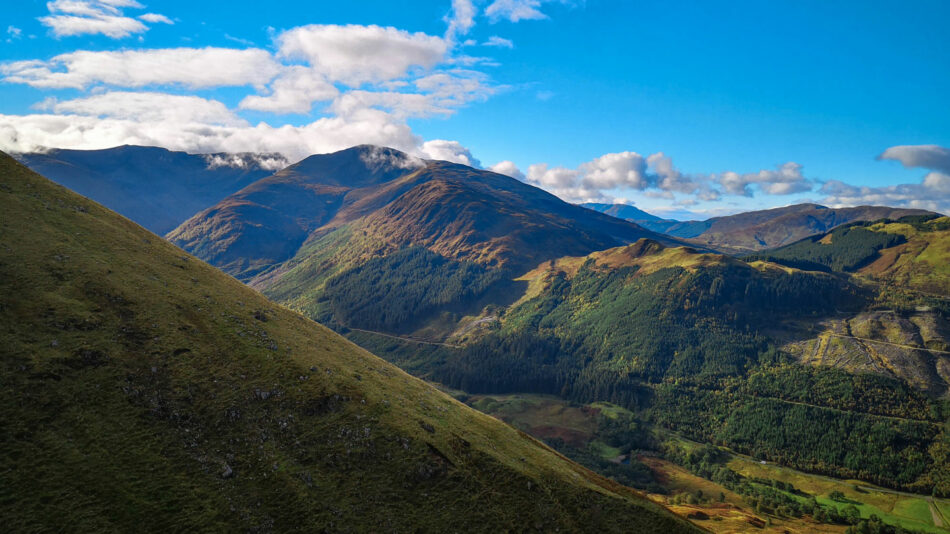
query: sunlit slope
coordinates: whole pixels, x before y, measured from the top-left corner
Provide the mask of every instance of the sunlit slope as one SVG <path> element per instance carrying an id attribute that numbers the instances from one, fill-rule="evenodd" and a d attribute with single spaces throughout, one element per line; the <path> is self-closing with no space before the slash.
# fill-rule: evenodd
<path id="1" fill-rule="evenodd" d="M 455 401 L 303 317 L 272 304 L 258 294 L 121 217 L 30 172 L 5 155 L 0 155 L 0 344 L 0 513 L 7 531 L 524 531 L 528 530 L 674 532 L 691 528 L 658 506 L 571 463 L 522 434 Z"/>

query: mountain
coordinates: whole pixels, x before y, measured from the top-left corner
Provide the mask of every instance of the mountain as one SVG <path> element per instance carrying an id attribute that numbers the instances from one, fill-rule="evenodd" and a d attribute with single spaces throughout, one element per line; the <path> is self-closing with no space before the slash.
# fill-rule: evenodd
<path id="1" fill-rule="evenodd" d="M 852 223 L 780 248 L 764 251 L 748 257 L 748 261 L 769 261 L 788 266 L 846 274 L 866 286 L 875 288 L 876 305 L 857 315 L 831 318 L 814 326 L 808 335 L 788 339 L 784 349 L 804 362 L 897 377 L 935 396 L 947 396 L 950 392 L 950 324 L 947 319 L 950 303 L 950 217 L 920 216 L 869 223 Z"/>
<path id="2" fill-rule="evenodd" d="M 442 312 L 465 313 L 473 306 L 477 309 L 489 293 L 513 294 L 514 278 L 544 262 L 563 256 L 585 254 L 647 237 L 671 245 L 679 242 L 637 225 L 567 203 L 542 190 L 503 175 L 443 161 L 422 161 L 391 149 L 361 146 L 331 154 L 315 155 L 251 185 L 188 220 L 166 236 L 174 243 L 314 318 L 328 322 L 363 315 L 361 324 L 396 331 L 414 330 Z M 370 309 L 357 309 L 371 294 L 375 302 Z M 329 283 L 335 297 L 328 299 L 323 287 Z"/>
<path id="3" fill-rule="evenodd" d="M 863 206 L 848 208 L 830 208 L 815 204 L 799 204 L 791 206 L 757 211 L 751 211 L 729 216 L 712 218 L 704 221 L 687 221 L 683 222 L 651 218 L 637 218 L 639 214 L 633 213 L 634 217 L 620 216 L 654 231 L 689 240 L 698 245 L 705 246 L 729 253 L 742 253 L 777 247 L 794 242 L 809 236 L 823 233 L 841 225 L 857 221 L 870 221 L 882 219 L 895 219 L 912 215 L 934 215 L 926 210 L 893 208 L 880 206 Z M 610 205 L 584 205 L 602 212 L 627 213 L 624 208 Z"/>
<path id="4" fill-rule="evenodd" d="M 494 306 L 487 325 L 475 334 L 459 335 L 440 346 L 427 346 L 363 330 L 350 332 L 350 338 L 413 373 L 469 394 L 551 394 L 576 403 L 611 403 L 636 413 L 640 427 L 670 430 L 695 441 L 725 446 L 736 452 L 805 471 L 847 479 L 857 479 L 924 494 L 950 495 L 950 430 L 945 426 L 950 379 L 950 303 L 943 292 L 932 296 L 905 285 L 895 291 L 889 279 L 880 281 L 840 272 L 804 270 L 800 266 L 700 252 L 686 247 L 666 247 L 649 239 L 631 245 L 545 263 L 519 278 L 527 284 L 514 303 Z M 944 219 L 924 223 L 917 238 L 938 246 L 915 250 L 918 273 L 928 281 L 945 275 Z M 646 430 L 615 444 L 636 443 L 650 442 Z M 910 232 L 907 222 L 877 223 Z"/>
<path id="5" fill-rule="evenodd" d="M 684 532 L 696 529 L 631 490 L 597 476 L 493 418 L 482 415 L 355 346 L 334 333 L 282 307 L 118 215 L 47 180 L 0 153 L 0 201 L 4 215 L 0 230 L 0 380 L 0 512 L 8 531 L 343 531 L 539 531 Z"/>
<path id="6" fill-rule="evenodd" d="M 134 220 L 155 233 L 163 234 L 171 230 L 192 215 L 285 165 L 286 161 L 280 155 L 234 154 L 190 154 L 170 151 L 163 148 L 127 145 L 103 150 L 73 150 L 55 149 L 39 153 L 25 153 L 15 155 L 19 161 L 39 173 Z"/>
<path id="7" fill-rule="evenodd" d="M 634 221 L 647 221 L 658 222 L 665 221 L 673 223 L 679 222 L 660 218 L 628 204 L 585 203 L 580 205 L 587 208 L 619 218 Z"/>

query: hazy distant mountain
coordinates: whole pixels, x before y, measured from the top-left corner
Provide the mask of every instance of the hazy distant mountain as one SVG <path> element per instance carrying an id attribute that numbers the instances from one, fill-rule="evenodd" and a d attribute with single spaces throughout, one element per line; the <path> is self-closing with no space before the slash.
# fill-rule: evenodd
<path id="1" fill-rule="evenodd" d="M 0 254 L 0 342 L 4 348 L 0 369 L 1 516 L 8 532 L 259 532 L 504 532 L 509 531 L 690 532 L 699 530 L 634 491 L 591 473 L 509 426 L 473 410 L 325 329 L 278 305 L 118 215 L 47 180 L 0 153 L 0 202 L 4 215 Z"/>
<path id="2" fill-rule="evenodd" d="M 153 232 L 163 235 L 191 216 L 230 194 L 286 165 L 286 160 L 278 155 L 236 154 L 190 154 L 170 151 L 163 148 L 127 145 L 103 150 L 71 150 L 55 149 L 40 153 L 16 154 L 16 158 L 35 171 L 130 218 Z"/>
<path id="3" fill-rule="evenodd" d="M 807 237 L 828 231 L 840 225 L 856 221 L 871 221 L 885 218 L 894 219 L 912 215 L 929 215 L 933 213 L 925 210 L 894 208 L 882 206 L 863 206 L 848 208 L 830 208 L 815 204 L 801 204 L 778 208 L 740 213 L 735 215 L 713 218 L 703 221 L 676 221 L 658 218 L 631 206 L 602 204 L 585 204 L 586 207 L 626 219 L 652 230 L 680 238 L 689 239 L 695 243 L 729 252 L 755 251 L 785 245 Z"/>

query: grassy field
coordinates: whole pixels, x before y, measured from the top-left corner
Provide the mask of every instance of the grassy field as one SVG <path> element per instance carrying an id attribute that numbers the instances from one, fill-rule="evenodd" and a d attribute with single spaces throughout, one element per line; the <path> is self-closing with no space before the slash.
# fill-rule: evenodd
<path id="1" fill-rule="evenodd" d="M 651 499 L 669 506 L 675 512 L 686 517 L 701 511 L 710 519 L 694 520 L 696 524 L 715 532 L 844 532 L 847 526 L 818 523 L 807 517 L 793 520 L 756 514 L 743 497 L 711 481 L 694 475 L 685 469 L 662 458 L 640 455 L 637 460 L 649 466 L 668 495 L 651 494 Z M 798 490 L 816 498 L 819 504 L 838 507 L 854 504 L 864 519 L 876 515 L 887 523 L 923 532 L 942 533 L 950 531 L 946 526 L 940 528 L 934 524 L 928 497 L 904 495 L 858 481 L 839 480 L 810 474 L 730 453 L 727 467 L 746 477 L 776 480 L 792 484 Z M 613 404 L 601 402 L 581 406 L 552 396 L 520 394 L 516 395 L 481 395 L 468 397 L 468 402 L 475 407 L 539 438 L 547 439 L 551 436 L 573 435 L 578 439 L 586 436 L 586 441 L 574 441 L 607 461 L 615 458 L 623 451 L 607 445 L 598 438 L 597 415 L 613 418 L 632 413 Z M 713 502 L 693 505 L 671 503 L 671 497 L 677 494 L 694 494 L 698 491 L 713 498 Z M 654 430 L 656 438 L 662 441 L 667 440 L 686 450 L 698 450 L 702 445 L 666 432 Z M 938 500 L 934 503 L 946 518 L 950 512 L 950 500 Z M 834 502 L 828 495 L 836 491 L 844 493 L 849 503 Z M 791 497 L 802 502 L 810 497 L 785 492 Z M 718 498 L 721 492 L 724 497 L 721 503 Z"/>

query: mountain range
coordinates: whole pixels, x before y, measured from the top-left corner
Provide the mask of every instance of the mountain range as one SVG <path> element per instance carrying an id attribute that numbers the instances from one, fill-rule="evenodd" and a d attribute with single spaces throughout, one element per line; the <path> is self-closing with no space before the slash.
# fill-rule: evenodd
<path id="1" fill-rule="evenodd" d="M 164 267 L 148 284 L 167 283 L 173 270 L 199 264 L 218 280 L 212 291 L 194 288 L 183 308 L 150 325 L 177 325 L 176 312 L 187 318 L 183 332 L 213 331 L 193 321 L 190 307 L 219 294 L 236 296 L 209 308 L 246 322 L 213 329 L 238 336 L 219 345 L 240 347 L 255 325 L 259 343 L 277 339 L 269 315 L 288 313 L 280 304 L 333 329 L 367 350 L 465 400 L 471 396 L 538 395 L 592 408 L 587 416 L 610 432 L 612 445 L 582 446 L 553 432 L 546 418 L 531 426 L 557 450 L 621 481 L 677 492 L 671 480 L 652 475 L 647 458 L 658 455 L 689 467 L 706 481 L 742 495 L 758 495 L 748 510 L 807 529 L 845 524 L 843 505 L 798 490 L 776 493 L 723 468 L 709 445 L 701 455 L 672 452 L 695 441 L 806 472 L 930 495 L 950 495 L 950 299 L 950 219 L 925 211 L 884 207 L 832 208 L 808 204 L 699 221 L 671 222 L 626 205 L 572 205 L 526 183 L 496 173 L 442 161 L 422 160 L 389 148 L 360 146 L 330 154 L 315 155 L 244 185 L 198 208 L 165 237 L 198 259 L 177 260 L 153 247 L 134 257 L 99 258 L 102 263 L 128 262 L 148 277 L 152 262 Z M 475 419 L 453 416 L 455 436 L 475 425 Z M 27 297 L 55 310 L 60 295 Z M 320 346 L 296 330 L 286 343 Z M 695 517 L 691 520 L 716 531 L 735 528 Z M 405 415 L 442 431 L 424 412 Z M 198 261 L 203 260 L 250 286 L 246 288 Z M 347 383 L 359 390 L 370 372 L 357 371 L 362 378 Z M 194 389 L 199 385 L 178 381 L 174 391 Z M 459 459 L 430 441 L 456 467 Z M 78 271 L 96 273 L 99 266 L 82 264 Z M 311 325 L 324 337 L 342 342 L 330 332 Z M 53 261 L 48 277 L 65 272 Z M 431 433 L 414 429 L 414 443 Z M 175 339 L 182 334 L 165 331 L 158 337 Z M 39 258 L 64 256 L 45 249 Z M 46 278 L 29 284 L 51 287 Z"/>
<path id="2" fill-rule="evenodd" d="M 0 200 L 5 216 L 0 232 L 0 340 L 4 347 L 0 420 L 0 506 L 6 531 L 480 531 L 693 531 L 697 529 L 631 490 L 585 470 L 511 427 L 473 410 L 301 316 L 275 304 L 231 278 L 100 205 L 56 185 L 0 153 Z"/>
<path id="3" fill-rule="evenodd" d="M 712 248 L 728 253 L 744 253 L 783 246 L 816 234 L 820 234 L 846 223 L 884 219 L 898 219 L 905 216 L 933 214 L 925 210 L 894 208 L 879 206 L 863 206 L 844 208 L 830 208 L 816 204 L 801 204 L 707 219 L 702 221 L 680 221 L 658 218 L 632 206 L 621 204 L 583 204 L 589 208 L 634 222 L 653 231 L 688 240 L 698 245 Z"/>

